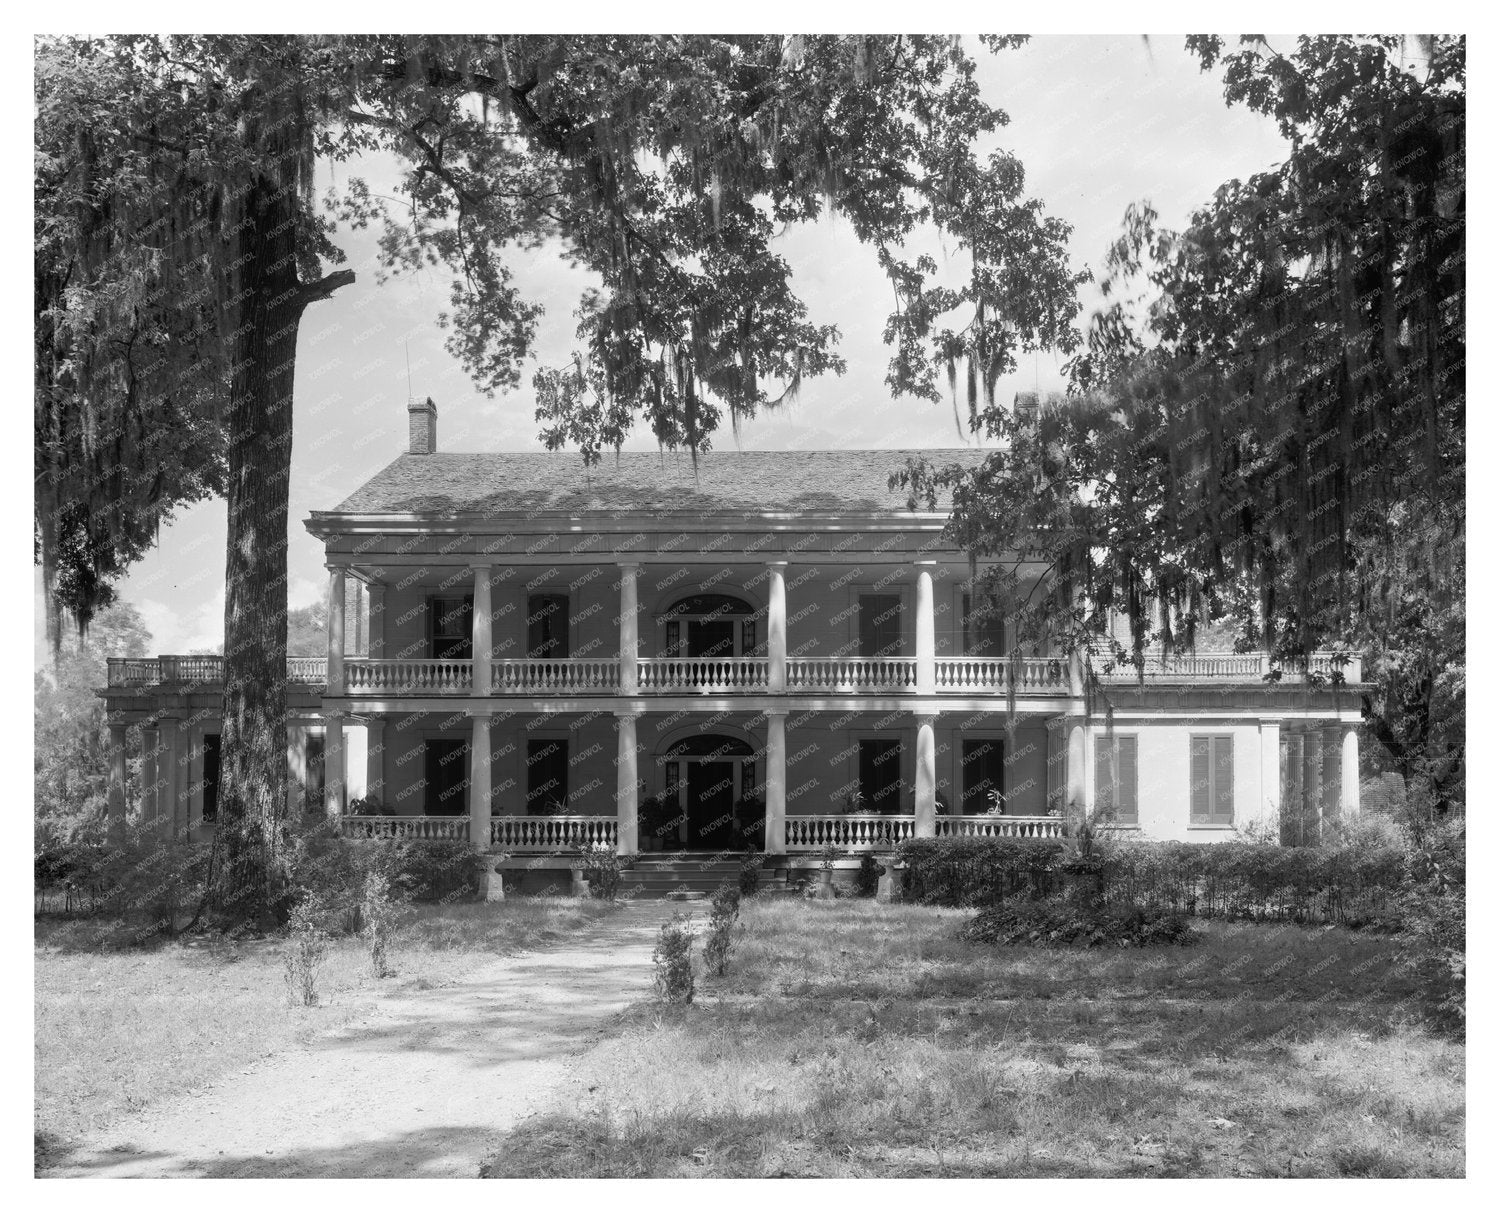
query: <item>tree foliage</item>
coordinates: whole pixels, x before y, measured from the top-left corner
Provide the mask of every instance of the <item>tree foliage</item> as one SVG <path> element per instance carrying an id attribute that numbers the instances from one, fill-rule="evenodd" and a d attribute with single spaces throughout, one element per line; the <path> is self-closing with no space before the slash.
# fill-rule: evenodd
<path id="1" fill-rule="evenodd" d="M 955 39 L 923 37 L 254 36 L 217 35 L 44 39 L 37 48 L 37 542 L 52 619 L 66 607 L 84 625 L 174 506 L 222 490 L 227 498 L 224 733 L 219 835 L 224 839 L 223 894 L 243 916 L 265 918 L 278 899 L 285 793 L 286 532 L 297 330 L 305 309 L 353 280 L 332 237 L 333 220 L 378 225 L 385 272 L 435 265 L 451 273 L 449 348 L 485 390 L 517 386 L 541 312 L 521 295 L 506 264 L 507 251 L 553 240 L 601 279 L 579 306 L 580 347 L 570 366 L 537 374 L 538 418 L 549 446 L 573 443 L 593 462 L 643 416 L 664 446 L 704 449 L 720 426 L 787 398 L 807 375 L 842 369 L 833 326 L 812 324 L 772 243 L 778 229 L 837 210 L 875 251 L 894 284 L 892 388 L 936 399 L 936 370 L 966 368 L 971 408 L 1024 348 L 1069 344 L 1075 306 L 1063 246 L 1068 230 L 1025 197 L 1021 165 L 1001 152 L 979 161 L 974 143 L 1006 120 L 979 98 L 972 61 Z M 314 165 L 394 152 L 404 166 L 399 210 L 357 176 L 321 210 L 311 196 Z M 903 243 L 929 225 L 972 255 L 967 283 L 948 288 L 931 258 L 907 257 Z"/>
<path id="2" fill-rule="evenodd" d="M 1422 38 L 1423 64 L 1410 70 L 1401 38 L 1307 37 L 1284 53 L 1251 36 L 1230 50 L 1214 37 L 1187 40 L 1205 68 L 1223 68 L 1226 100 L 1272 117 L 1291 146 L 1286 161 L 1245 181 L 1228 181 L 1181 233 L 1163 229 L 1149 204 L 1132 208 L 1106 262 L 1105 307 L 1091 319 L 1085 350 L 1070 363 L 1072 392 L 1034 417 L 991 407 L 975 420 L 1006 446 L 971 473 L 916 461 L 900 479 L 917 497 L 950 486 L 957 500 L 952 531 L 977 558 L 1021 555 L 1049 569 L 1044 590 L 1028 604 L 1012 563 L 1002 561 L 987 581 L 992 592 L 1022 601 L 1021 634 L 1084 647 L 1096 664 L 1138 660 L 1147 645 L 1190 646 L 1205 621 L 1229 616 L 1240 625 L 1245 643 L 1292 656 L 1322 645 L 1357 646 L 1374 656 L 1381 704 L 1461 698 L 1461 684 L 1427 688 L 1462 656 L 1462 619 L 1464 504 L 1465 79 L 1463 38 Z M 1100 642 L 1112 611 L 1129 618 L 1129 643 Z M 1454 735 L 1407 720 L 1386 731 L 1386 740 L 1406 733 Z"/>

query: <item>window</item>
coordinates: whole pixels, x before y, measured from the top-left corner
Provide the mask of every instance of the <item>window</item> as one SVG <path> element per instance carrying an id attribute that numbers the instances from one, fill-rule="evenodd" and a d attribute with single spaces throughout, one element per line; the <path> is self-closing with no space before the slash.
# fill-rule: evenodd
<path id="1" fill-rule="evenodd" d="M 526 754 L 527 772 L 526 813 L 533 816 L 566 811 L 568 796 L 568 740 L 561 738 L 528 740 Z"/>
<path id="2" fill-rule="evenodd" d="M 885 814 L 899 813 L 901 792 L 900 765 L 901 742 L 894 740 L 860 740 L 858 755 L 858 780 L 862 808 Z"/>
<path id="3" fill-rule="evenodd" d="M 468 812 L 469 764 L 469 742 L 455 739 L 435 739 L 425 742 L 424 751 L 425 800 L 424 811 L 427 816 L 464 816 Z"/>
<path id="4" fill-rule="evenodd" d="M 900 595 L 884 594 L 862 594 L 859 598 L 858 615 L 859 637 L 859 657 L 895 657 L 902 653 L 902 604 Z"/>
<path id="5" fill-rule="evenodd" d="M 964 592 L 962 597 L 964 655 L 1000 657 L 1006 652 L 1004 618 L 997 607 L 986 606 L 981 596 Z"/>
<path id="6" fill-rule="evenodd" d="M 310 814 L 322 812 L 324 808 L 325 786 L 325 737 L 321 734 L 308 734 L 306 738 L 306 775 L 303 787 L 304 793 L 304 811 Z"/>
<path id="7" fill-rule="evenodd" d="M 994 804 L 990 793 L 1003 793 L 1003 755 L 1002 742 L 997 739 L 964 739 L 961 746 L 962 813 L 966 815 L 985 814 Z"/>
<path id="8" fill-rule="evenodd" d="M 1095 734 L 1095 808 L 1111 813 L 1111 820 L 1120 824 L 1138 824 L 1138 738 L 1133 735 L 1116 735 L 1112 740 L 1104 734 Z"/>
<path id="9" fill-rule="evenodd" d="M 1190 740 L 1191 824 L 1228 825 L 1233 824 L 1233 735 L 1193 735 Z"/>
<path id="10" fill-rule="evenodd" d="M 217 821 L 217 801 L 220 772 L 220 734 L 205 734 L 203 738 L 202 757 L 202 819 L 206 822 Z"/>
<path id="11" fill-rule="evenodd" d="M 458 597 L 432 597 L 428 599 L 427 619 L 430 657 L 434 659 L 468 660 L 472 659 L 472 596 Z"/>
<path id="12" fill-rule="evenodd" d="M 569 599 L 567 593 L 540 593 L 527 596 L 527 657 L 565 659 L 570 656 L 569 632 Z"/>

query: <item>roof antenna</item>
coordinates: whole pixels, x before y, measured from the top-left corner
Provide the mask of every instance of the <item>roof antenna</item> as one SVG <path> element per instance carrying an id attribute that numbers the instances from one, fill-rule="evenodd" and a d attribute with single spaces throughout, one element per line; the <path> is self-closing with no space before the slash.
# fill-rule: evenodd
<path id="1" fill-rule="evenodd" d="M 409 337 L 404 342 L 407 372 L 408 382 L 408 404 L 413 403 L 412 384 L 409 351 Z"/>

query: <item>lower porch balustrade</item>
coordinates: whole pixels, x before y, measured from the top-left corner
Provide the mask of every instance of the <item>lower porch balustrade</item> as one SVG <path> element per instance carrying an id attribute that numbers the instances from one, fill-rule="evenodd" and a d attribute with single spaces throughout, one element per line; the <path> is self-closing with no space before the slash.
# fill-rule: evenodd
<path id="1" fill-rule="evenodd" d="M 788 853 L 820 851 L 829 846 L 848 851 L 861 851 L 890 849 L 900 842 L 915 836 L 915 815 L 871 815 L 789 815 L 785 820 L 785 847 Z"/>
<path id="2" fill-rule="evenodd" d="M 576 849 L 599 845 L 615 846 L 618 842 L 618 823 L 615 816 L 569 816 L 496 816 L 490 820 L 490 841 L 492 848 L 508 852 L 528 852 L 537 853 Z"/>
<path id="3" fill-rule="evenodd" d="M 467 841 L 469 836 L 469 819 L 465 817 L 417 816 L 369 816 L 347 815 L 337 819 L 339 835 L 346 839 L 370 839 Z"/>
<path id="4" fill-rule="evenodd" d="M 1064 823 L 1060 817 L 1036 816 L 985 816 L 966 817 L 938 816 L 936 823 L 936 837 L 980 837 L 1059 838 L 1064 836 Z"/>

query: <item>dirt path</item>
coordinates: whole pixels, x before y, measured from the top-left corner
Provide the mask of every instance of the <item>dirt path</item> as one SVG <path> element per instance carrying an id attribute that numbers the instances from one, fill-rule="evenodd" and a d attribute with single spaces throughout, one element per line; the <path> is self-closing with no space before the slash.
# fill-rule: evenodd
<path id="1" fill-rule="evenodd" d="M 666 902 L 626 905 L 581 942 L 488 964 L 453 986 L 387 998 L 372 1015 L 298 1049 L 222 1079 L 214 1087 L 164 1104 L 112 1127 L 45 1177 L 474 1177 L 496 1134 L 526 1115 L 563 1075 L 565 1059 L 598 1038 L 611 1016 L 649 992 L 654 931 L 678 907 Z"/>

